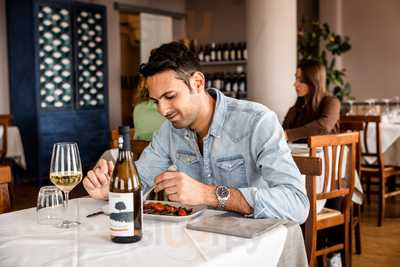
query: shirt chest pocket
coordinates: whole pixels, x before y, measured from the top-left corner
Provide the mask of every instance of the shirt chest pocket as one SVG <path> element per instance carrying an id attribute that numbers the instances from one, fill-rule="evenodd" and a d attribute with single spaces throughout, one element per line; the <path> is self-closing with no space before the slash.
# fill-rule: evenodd
<path id="1" fill-rule="evenodd" d="M 182 171 L 191 176 L 194 178 L 196 177 L 200 177 L 201 168 L 200 163 L 200 159 L 193 152 L 182 150 L 177 150 L 176 153 L 176 158 L 177 160 L 175 164 L 180 172 L 181 171 Z"/>
<path id="2" fill-rule="evenodd" d="M 223 181 L 225 185 L 230 187 L 239 188 L 248 187 L 248 184 L 246 175 L 245 160 L 240 154 L 236 156 L 226 157 L 217 159 L 216 164 L 218 175 Z"/>

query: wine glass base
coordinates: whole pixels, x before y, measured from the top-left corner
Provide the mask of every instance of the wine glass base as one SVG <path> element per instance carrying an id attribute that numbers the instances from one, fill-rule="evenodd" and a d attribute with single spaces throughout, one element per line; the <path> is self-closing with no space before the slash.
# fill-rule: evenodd
<path id="1" fill-rule="evenodd" d="M 61 228 L 67 229 L 76 227 L 80 225 L 81 223 L 77 221 L 73 221 L 65 220 L 63 221 L 56 227 Z"/>

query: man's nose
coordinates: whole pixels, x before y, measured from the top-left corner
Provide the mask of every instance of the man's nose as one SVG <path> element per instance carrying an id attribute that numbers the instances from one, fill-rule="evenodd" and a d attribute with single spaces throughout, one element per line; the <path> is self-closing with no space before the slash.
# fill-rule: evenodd
<path id="1" fill-rule="evenodd" d="M 168 109 L 169 109 L 167 104 L 163 101 L 160 100 L 158 103 L 157 109 L 158 107 L 158 112 L 163 116 L 165 117 L 167 115 L 168 111 Z"/>

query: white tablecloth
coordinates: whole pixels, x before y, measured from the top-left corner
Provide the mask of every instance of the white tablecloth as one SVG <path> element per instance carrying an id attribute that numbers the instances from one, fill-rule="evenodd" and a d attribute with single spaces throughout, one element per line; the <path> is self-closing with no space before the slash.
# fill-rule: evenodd
<path id="1" fill-rule="evenodd" d="M 87 214 L 100 210 L 106 202 L 94 200 L 89 198 L 81 198 L 70 201 L 70 207 L 76 210 L 81 224 L 78 228 L 70 229 L 58 229 L 51 226 L 40 225 L 36 223 L 36 209 L 29 209 L 0 215 L 0 266 L 4 267 L 65 266 L 171 266 L 175 267 L 180 266 L 276 266 L 281 257 L 288 231 L 286 227 L 282 225 L 254 239 L 247 239 L 216 234 L 189 230 L 185 228 L 186 223 L 176 223 L 145 220 L 143 238 L 139 243 L 125 244 L 117 244 L 110 241 L 108 216 L 102 215 L 86 218 Z M 212 215 L 220 211 L 208 210 L 202 216 Z"/>
<path id="2" fill-rule="evenodd" d="M 384 163 L 387 165 L 393 165 L 400 166 L 400 124 L 390 123 L 386 122 L 382 122 L 380 127 L 382 151 L 384 154 Z M 369 152 L 374 153 L 376 152 L 376 130 L 375 124 L 370 124 L 368 127 L 367 140 Z M 365 159 L 369 164 L 373 164 L 376 158 L 365 157 Z M 363 132 L 360 137 L 363 138 Z"/>
<path id="3" fill-rule="evenodd" d="M 362 204 L 363 200 L 363 191 L 360 179 L 358 174 L 356 171 L 355 176 L 355 190 L 352 197 L 352 201 L 358 204 Z M 307 144 L 289 144 L 289 148 L 292 150 L 292 155 L 297 156 L 309 156 L 309 149 Z M 339 176 L 346 178 L 350 176 L 347 174 L 348 166 L 349 168 L 347 159 L 348 153 L 344 153 L 344 157 L 343 157 L 345 168 L 342 169 L 342 174 Z M 317 193 L 321 193 L 323 189 L 324 181 L 324 175 L 317 177 Z M 322 159 L 322 174 L 325 170 L 324 152 L 320 148 L 317 152 L 317 156 Z M 317 212 L 319 212 L 325 207 L 326 200 L 317 200 Z M 340 151 L 338 148 L 336 162 L 339 163 L 339 155 Z M 328 179 L 328 189 L 330 189 L 331 179 Z M 332 171 L 332 167 L 330 165 L 330 171 Z M 332 159 L 332 157 L 330 154 L 329 158 Z M 329 154 L 331 151 L 329 148 Z M 338 171 L 338 167 L 336 170 Z M 332 164 L 332 162 L 329 163 Z M 335 176 L 338 177 L 338 175 Z"/>
<path id="4" fill-rule="evenodd" d="M 19 130 L 16 126 L 10 126 L 8 127 L 7 128 L 7 152 L 6 157 L 14 160 L 18 165 L 24 169 L 26 169 L 26 164 L 24 150 L 21 137 Z M 2 141 L 3 137 L 4 129 L 3 127 L 0 127 L 0 146 L 2 145 Z"/>

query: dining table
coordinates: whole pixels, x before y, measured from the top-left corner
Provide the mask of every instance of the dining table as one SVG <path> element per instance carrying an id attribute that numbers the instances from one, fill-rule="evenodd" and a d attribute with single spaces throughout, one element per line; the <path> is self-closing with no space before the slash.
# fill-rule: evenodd
<path id="1" fill-rule="evenodd" d="M 8 126 L 7 129 L 7 149 L 6 158 L 12 159 L 17 165 L 24 169 L 26 169 L 26 163 L 24 149 L 20 132 L 17 126 Z M 3 142 L 4 128 L 0 126 L 0 146 L 2 146 Z"/>
<path id="2" fill-rule="evenodd" d="M 298 224 L 285 220 L 279 220 L 279 225 L 270 230 L 252 239 L 187 229 L 186 225 L 188 221 L 173 222 L 169 221 L 143 219 L 143 239 L 137 243 L 123 244 L 114 243 L 110 241 L 109 217 L 103 214 L 88 218 L 87 215 L 101 210 L 108 202 L 87 197 L 73 199 L 69 203 L 69 208 L 80 222 L 80 226 L 70 229 L 63 229 L 50 225 L 37 224 L 35 208 L 21 210 L 0 215 L 0 266 L 4 267 L 66 266 L 171 266 L 175 267 L 184 266 L 307 266 L 307 258 L 301 229 Z M 194 220 L 225 212 L 217 210 L 206 209 Z"/>

